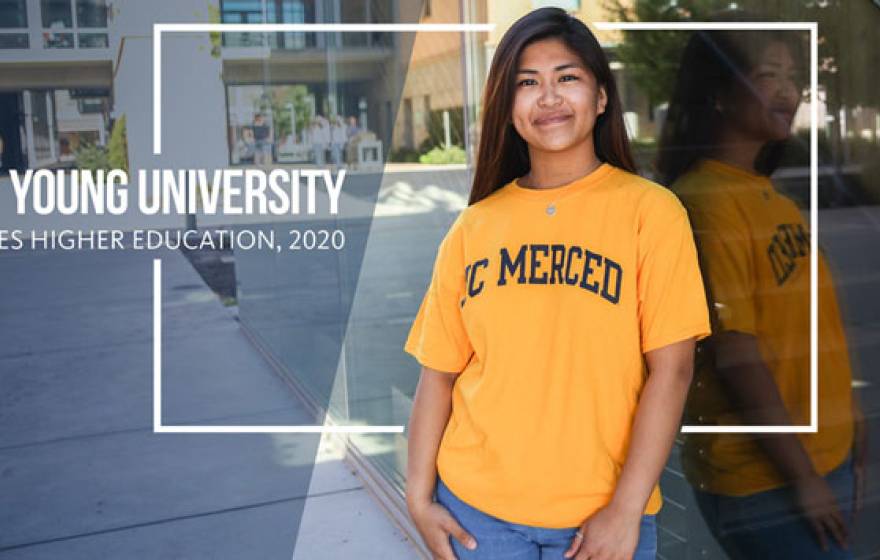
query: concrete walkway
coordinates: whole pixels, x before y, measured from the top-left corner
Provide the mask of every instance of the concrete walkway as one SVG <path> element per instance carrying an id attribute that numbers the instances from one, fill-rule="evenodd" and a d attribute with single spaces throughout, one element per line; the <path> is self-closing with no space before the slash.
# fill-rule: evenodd
<path id="1" fill-rule="evenodd" d="M 179 252 L 0 252 L 0 444 L 0 555 L 1 559 L 86 558 L 255 558 L 304 560 L 330 558 L 415 558 L 414 549 L 391 523 L 345 464 L 338 443 L 327 439 L 321 447 L 319 435 L 279 434 L 157 434 L 152 431 L 152 258 L 163 260 L 163 412 L 165 424 L 314 424 L 290 391 L 247 340 L 235 320 L 234 308 L 224 308 Z"/>

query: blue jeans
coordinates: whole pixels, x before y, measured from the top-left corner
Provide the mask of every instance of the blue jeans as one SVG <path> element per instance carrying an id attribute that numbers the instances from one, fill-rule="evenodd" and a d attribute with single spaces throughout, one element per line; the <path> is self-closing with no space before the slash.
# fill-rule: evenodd
<path id="1" fill-rule="evenodd" d="M 573 540 L 577 527 L 560 529 L 544 528 L 508 522 L 489 515 L 467 504 L 454 495 L 438 476 L 436 494 L 437 502 L 445 507 L 465 530 L 475 538 L 478 546 L 475 550 L 468 550 L 454 538 L 450 537 L 454 553 L 459 560 L 557 560 L 561 559 Z M 632 560 L 655 560 L 657 548 L 657 529 L 654 515 L 644 515 L 641 522 L 639 543 Z"/>
<path id="2" fill-rule="evenodd" d="M 827 534 L 828 551 L 823 553 L 813 532 L 807 522 L 795 508 L 790 488 L 782 487 L 742 497 L 725 496 L 695 490 L 696 499 L 702 514 L 714 537 L 732 560 L 851 560 L 853 556 L 851 551 L 852 535 L 850 530 L 850 551 L 840 548 L 832 536 Z M 851 527 L 854 484 L 852 462 L 850 457 L 824 477 L 836 497 L 847 527 Z"/>

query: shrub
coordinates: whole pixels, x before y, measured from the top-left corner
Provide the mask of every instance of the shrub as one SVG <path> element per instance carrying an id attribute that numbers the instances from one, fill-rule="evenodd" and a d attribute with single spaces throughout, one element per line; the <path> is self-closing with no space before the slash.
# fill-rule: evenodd
<path id="1" fill-rule="evenodd" d="M 419 154 L 415 149 L 404 147 L 393 150 L 390 154 L 390 162 L 415 163 L 419 161 Z"/>
<path id="2" fill-rule="evenodd" d="M 448 148 L 435 147 L 419 157 L 419 162 L 423 164 L 463 164 L 467 162 L 466 153 L 461 147 L 454 145 Z"/>
<path id="3" fill-rule="evenodd" d="M 124 114 L 114 121 L 108 145 L 108 158 L 110 167 L 116 169 L 121 169 L 128 172 L 127 133 L 126 119 Z"/>
<path id="4" fill-rule="evenodd" d="M 107 170 L 111 169 L 110 163 L 107 150 L 104 146 L 100 146 L 95 144 L 83 144 L 75 153 L 76 168 L 94 171 L 101 170 Z"/>

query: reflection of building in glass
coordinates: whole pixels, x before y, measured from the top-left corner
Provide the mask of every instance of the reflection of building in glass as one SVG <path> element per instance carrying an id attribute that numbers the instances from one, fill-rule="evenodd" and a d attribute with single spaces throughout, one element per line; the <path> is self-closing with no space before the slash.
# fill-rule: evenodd
<path id="1" fill-rule="evenodd" d="M 0 4 L 0 137 L 3 141 L 2 165 L 4 169 L 45 166 L 71 161 L 77 148 L 86 144 L 104 144 L 110 116 L 110 90 L 112 83 L 112 58 L 109 46 L 108 20 L 109 10 L 105 0 L 17 0 Z"/>
<path id="2" fill-rule="evenodd" d="M 252 140 L 267 152 L 275 163 L 331 162 L 344 159 L 347 164 L 361 161 L 359 150 L 346 150 L 350 138 L 358 132 L 371 133 L 372 157 L 381 158 L 382 148 L 391 142 L 391 99 L 396 93 L 399 72 L 394 68 L 399 61 L 397 40 L 388 32 L 346 33 L 313 33 L 291 32 L 265 33 L 223 33 L 222 64 L 227 103 L 229 158 L 232 164 L 254 163 Z M 391 22 L 395 5 L 391 0 L 366 0 L 330 3 L 298 0 L 221 0 L 220 19 L 225 23 L 315 23 L 340 21 L 344 23 Z M 261 129 L 254 129 L 253 121 L 262 114 L 269 135 L 260 141 Z"/>
<path id="3" fill-rule="evenodd" d="M 443 145 L 446 137 L 443 121 L 443 112 L 448 114 L 450 143 L 463 147 L 463 108 L 465 96 L 462 51 L 462 40 L 480 42 L 486 33 L 473 33 L 464 38 L 457 34 L 420 34 L 416 36 L 394 132 L 394 159 L 406 160 L 406 153 L 423 153 L 432 147 Z M 425 13 L 421 20 L 422 24 L 460 21 L 460 11 L 457 2 L 426 2 Z"/>
<path id="4" fill-rule="evenodd" d="M 434 147 L 448 143 L 462 147 L 475 142 L 479 111 L 480 89 L 496 46 L 512 23 L 527 12 L 545 4 L 532 0 L 481 0 L 467 3 L 465 19 L 471 22 L 493 22 L 497 27 L 490 33 L 473 33 L 466 36 L 421 34 L 417 36 L 399 111 L 400 115 L 395 125 L 393 159 L 405 160 L 408 153 L 423 153 Z M 619 34 L 598 32 L 598 37 L 608 52 L 624 105 L 629 110 L 625 116 L 635 137 L 653 136 L 656 128 L 647 98 L 635 87 L 615 51 L 620 39 Z M 565 8 L 586 22 L 608 20 L 610 15 L 603 2 L 599 0 L 550 3 Z M 422 23 L 437 23 L 461 20 L 462 16 L 457 3 L 426 2 Z M 472 100 L 473 105 L 465 110 L 465 98 Z M 472 81 L 466 84 L 470 90 L 465 92 L 465 73 Z M 470 130 L 465 143 L 465 128 Z"/>
<path id="5" fill-rule="evenodd" d="M 391 142 L 396 97 L 401 81 L 400 39 L 386 32 L 332 34 L 292 32 L 270 33 L 222 33 L 218 52 L 226 98 L 228 162 L 233 164 L 367 161 L 378 164 Z M 142 40 L 152 36 L 149 26 L 137 22 L 145 17 L 149 20 L 156 8 L 122 0 L 110 10 L 105 0 L 19 0 L 0 4 L 0 65 L 16 72 L 0 72 L 0 136 L 4 141 L 4 167 L 39 167 L 73 161 L 77 149 L 90 143 L 105 144 L 112 116 L 121 106 L 127 111 L 146 109 L 150 101 L 128 83 L 135 74 L 148 75 L 150 61 L 139 58 Z M 250 23 L 393 22 L 405 12 L 392 0 L 371 0 L 323 2 L 312 0 L 215 0 L 196 18 L 207 19 L 212 8 L 222 23 Z M 327 141 L 316 143 L 309 126 L 322 117 L 327 120 Z M 193 68 L 193 76 L 209 77 L 209 68 Z M 316 146 L 325 144 L 322 154 L 316 154 Z M 259 114 L 263 122 L 254 126 Z"/>

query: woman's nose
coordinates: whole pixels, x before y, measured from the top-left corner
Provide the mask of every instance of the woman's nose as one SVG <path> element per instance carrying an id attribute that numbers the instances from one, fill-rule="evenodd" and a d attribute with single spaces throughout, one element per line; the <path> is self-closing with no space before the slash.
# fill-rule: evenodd
<path id="1" fill-rule="evenodd" d="M 795 79 L 787 78 L 782 80 L 776 94 L 788 100 L 797 101 L 800 99 L 802 93 Z"/>
<path id="2" fill-rule="evenodd" d="M 541 94 L 538 100 L 539 106 L 545 107 L 549 107 L 557 105 L 561 101 L 561 97 L 556 90 L 555 84 L 552 83 L 542 86 Z"/>

